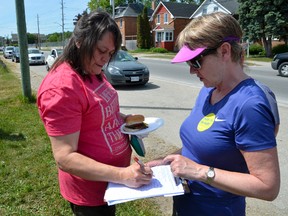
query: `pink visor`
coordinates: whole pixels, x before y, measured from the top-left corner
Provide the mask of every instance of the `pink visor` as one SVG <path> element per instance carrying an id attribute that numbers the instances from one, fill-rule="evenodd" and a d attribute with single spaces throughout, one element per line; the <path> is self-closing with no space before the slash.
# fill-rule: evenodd
<path id="1" fill-rule="evenodd" d="M 176 63 L 185 62 L 192 59 L 196 57 L 204 51 L 207 47 L 198 48 L 194 50 L 192 50 L 186 45 L 184 45 L 179 51 L 176 55 L 172 60 L 171 63 Z"/>

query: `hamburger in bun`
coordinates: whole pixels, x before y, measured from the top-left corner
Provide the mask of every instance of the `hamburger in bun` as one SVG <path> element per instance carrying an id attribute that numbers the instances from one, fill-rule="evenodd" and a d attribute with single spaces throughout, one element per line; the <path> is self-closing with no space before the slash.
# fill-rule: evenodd
<path id="1" fill-rule="evenodd" d="M 143 115 L 129 115 L 131 116 L 127 116 L 125 123 L 126 121 L 126 123 L 123 129 L 124 131 L 131 132 L 135 132 L 144 129 L 148 128 L 148 123 L 147 125 L 144 121 L 145 119 Z"/>

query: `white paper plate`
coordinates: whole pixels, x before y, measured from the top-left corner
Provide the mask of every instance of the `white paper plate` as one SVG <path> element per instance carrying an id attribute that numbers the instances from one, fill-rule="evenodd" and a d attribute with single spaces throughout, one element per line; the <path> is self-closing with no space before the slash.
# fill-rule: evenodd
<path id="1" fill-rule="evenodd" d="M 124 131 L 124 126 L 125 128 L 126 123 L 123 124 L 120 129 L 121 129 L 121 132 L 125 134 L 135 135 L 139 135 L 151 132 L 159 128 L 160 127 L 164 124 L 164 120 L 160 118 L 154 117 L 146 117 L 144 121 L 147 125 L 148 123 L 148 128 L 137 131 L 132 132 Z"/>

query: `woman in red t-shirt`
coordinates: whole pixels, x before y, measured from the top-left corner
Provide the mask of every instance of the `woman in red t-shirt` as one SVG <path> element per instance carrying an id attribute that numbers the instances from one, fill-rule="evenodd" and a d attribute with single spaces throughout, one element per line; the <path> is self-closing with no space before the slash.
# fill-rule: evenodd
<path id="1" fill-rule="evenodd" d="M 117 93 L 107 80 L 102 71 L 103 67 L 119 49 L 122 41 L 121 34 L 117 25 L 110 15 L 104 12 L 92 12 L 84 16 L 78 21 L 68 44 L 65 48 L 63 53 L 55 62 L 39 88 L 37 101 L 40 115 L 52 145 L 53 154 L 58 167 L 60 190 L 63 197 L 71 203 L 71 207 L 75 215 L 115 215 L 115 206 L 108 206 L 103 199 L 108 182 L 120 183 L 132 187 L 139 187 L 150 183 L 153 174 L 149 167 L 145 167 L 145 174 L 142 173 L 140 167 L 137 163 L 130 165 L 131 149 L 127 135 L 121 133 L 120 126 L 124 123 L 125 115 L 120 113 L 118 97 Z"/>

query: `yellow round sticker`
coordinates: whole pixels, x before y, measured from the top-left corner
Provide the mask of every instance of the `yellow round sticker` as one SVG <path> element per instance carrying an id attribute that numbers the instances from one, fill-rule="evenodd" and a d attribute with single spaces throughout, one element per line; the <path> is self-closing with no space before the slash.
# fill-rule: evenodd
<path id="1" fill-rule="evenodd" d="M 213 113 L 209 113 L 208 115 L 204 116 L 198 124 L 197 129 L 200 132 L 202 132 L 208 129 L 213 125 L 215 118 L 215 114 Z"/>

